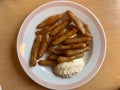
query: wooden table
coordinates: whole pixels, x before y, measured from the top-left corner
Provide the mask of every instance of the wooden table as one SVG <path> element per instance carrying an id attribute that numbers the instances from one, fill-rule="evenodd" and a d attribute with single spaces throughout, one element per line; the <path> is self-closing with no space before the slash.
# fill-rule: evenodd
<path id="1" fill-rule="evenodd" d="M 3 90 L 49 90 L 32 81 L 25 73 L 19 63 L 18 58 L 16 52 L 16 38 L 20 27 L 23 21 L 29 13 L 37 7 L 47 2 L 51 1 L 53 0 L 0 0 L 0 83 L 2 86 Z M 82 4 L 91 10 L 99 19 L 104 27 L 107 39 L 107 51 L 106 55 L 105 60 L 102 67 L 95 77 L 87 83 L 81 87 L 74 89 L 77 90 L 117 90 L 120 86 L 120 26 L 120 0 L 71 0 L 73 1 Z"/>

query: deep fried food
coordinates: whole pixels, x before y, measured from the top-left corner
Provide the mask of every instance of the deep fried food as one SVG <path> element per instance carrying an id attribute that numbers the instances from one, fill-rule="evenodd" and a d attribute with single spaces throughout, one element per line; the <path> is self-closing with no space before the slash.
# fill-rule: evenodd
<path id="1" fill-rule="evenodd" d="M 75 29 L 69 30 L 71 31 L 66 32 L 61 36 L 52 42 L 52 45 L 56 45 L 59 44 L 69 37 L 75 34 L 76 32 L 77 34 L 77 29 L 73 28 Z"/>
<path id="2" fill-rule="evenodd" d="M 50 46 L 48 47 L 52 46 L 52 42 L 58 38 L 64 33 L 65 33 L 66 29 L 63 29 L 59 31 L 56 35 L 51 38 L 51 41 L 50 41 L 48 46 Z"/>
<path id="3" fill-rule="evenodd" d="M 89 48 L 91 47 L 86 47 L 82 49 L 78 49 L 66 50 L 64 52 L 65 56 L 72 56 L 80 54 L 85 52 L 91 49 Z"/>
<path id="4" fill-rule="evenodd" d="M 44 21 L 37 26 L 37 28 L 42 28 L 46 26 L 51 25 L 55 23 L 62 18 L 62 15 L 60 14 L 52 16 L 49 17 Z"/>
<path id="5" fill-rule="evenodd" d="M 77 43 L 79 44 L 74 44 L 66 45 L 62 45 L 55 49 L 58 50 L 64 50 L 77 49 L 81 49 L 86 47 L 87 45 L 84 43 Z"/>
<path id="6" fill-rule="evenodd" d="M 45 52 L 47 48 L 47 45 L 49 41 L 49 37 L 50 38 L 48 34 L 45 34 L 42 39 L 39 51 L 38 56 L 38 58 L 41 58 Z"/>
<path id="7" fill-rule="evenodd" d="M 67 39 L 62 43 L 65 44 L 72 44 L 84 42 L 88 42 L 92 39 L 91 38 L 85 37 L 79 37 L 77 38 L 73 38 Z"/>
<path id="8" fill-rule="evenodd" d="M 69 57 L 63 56 L 58 57 L 57 61 L 60 63 L 67 62 L 75 59 L 80 58 L 84 56 L 84 53 L 81 53 L 81 54 Z"/>
<path id="9" fill-rule="evenodd" d="M 68 26 L 68 29 L 72 30 L 74 28 L 78 28 L 76 26 L 71 24 L 71 25 Z"/>
<path id="10" fill-rule="evenodd" d="M 48 55 L 47 59 L 52 60 L 57 60 L 58 56 L 59 55 L 53 54 L 49 54 L 51 55 Z"/>
<path id="11" fill-rule="evenodd" d="M 84 35 L 84 36 L 92 38 L 93 37 L 91 33 L 90 32 L 86 32 Z"/>
<path id="12" fill-rule="evenodd" d="M 83 23 L 84 25 L 85 30 L 88 32 L 89 32 L 89 28 L 87 24 Z"/>
<path id="13" fill-rule="evenodd" d="M 40 65 L 52 66 L 56 66 L 58 63 L 56 61 L 46 60 L 41 60 L 37 63 Z"/>
<path id="14" fill-rule="evenodd" d="M 51 53 L 59 55 L 61 55 L 62 52 L 58 51 L 54 48 L 48 48 L 47 50 Z"/>
<path id="15" fill-rule="evenodd" d="M 87 24 L 84 24 L 84 29 L 85 27 L 86 33 L 85 32 L 84 36 L 92 38 L 93 37 L 91 33 L 89 32 L 89 28 Z"/>
<path id="16" fill-rule="evenodd" d="M 58 38 L 63 34 L 65 33 L 65 29 L 63 29 L 59 31 L 52 39 L 52 41 L 56 40 Z"/>
<path id="17" fill-rule="evenodd" d="M 39 46 L 42 39 L 42 36 L 40 35 L 39 34 L 36 38 L 32 47 L 31 55 L 30 62 L 30 66 L 35 66 L 36 65 L 37 55 Z"/>
<path id="18" fill-rule="evenodd" d="M 76 17 L 69 9 L 67 12 L 66 12 L 71 19 L 76 25 L 79 30 L 84 34 L 86 33 L 86 31 L 83 24 L 81 20 Z"/>
<path id="19" fill-rule="evenodd" d="M 74 14 L 69 10 L 68 10 L 63 14 L 59 14 L 52 16 L 49 17 L 45 20 L 40 23 L 36 28 L 40 30 L 35 32 L 36 36 L 36 38 L 33 45 L 31 52 L 30 62 L 30 66 L 35 66 L 36 64 L 38 62 L 39 65 L 56 66 L 57 65 L 64 62 L 68 62 L 75 59 L 78 59 L 84 56 L 84 52 L 90 50 L 91 45 L 93 37 L 91 33 L 87 24 L 86 24 L 82 21 Z M 40 60 L 44 54 L 48 54 L 48 55 L 44 60 Z M 36 61 L 38 60 L 39 58 L 39 60 L 40 61 Z"/>
<path id="20" fill-rule="evenodd" d="M 50 34 L 52 36 L 56 35 L 59 31 L 65 28 L 71 21 L 69 19 L 64 21 L 54 29 Z"/>
<path id="21" fill-rule="evenodd" d="M 57 28 L 57 23 L 56 23 L 52 25 L 46 29 L 45 29 L 38 31 L 35 33 L 36 35 L 41 34 L 45 34 L 49 32 L 55 28 L 56 26 Z"/>

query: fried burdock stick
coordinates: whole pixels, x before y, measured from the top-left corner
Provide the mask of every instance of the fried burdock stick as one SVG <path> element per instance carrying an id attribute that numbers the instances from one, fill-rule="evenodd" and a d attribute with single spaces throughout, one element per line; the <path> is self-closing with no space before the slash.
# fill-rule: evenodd
<path id="1" fill-rule="evenodd" d="M 78 17 L 74 15 L 72 11 L 69 10 L 65 12 L 67 13 L 67 14 L 76 25 L 79 30 L 84 34 L 86 33 L 86 31 L 82 22 L 79 18 L 78 20 Z"/>
<path id="2" fill-rule="evenodd" d="M 65 28 L 71 21 L 69 19 L 64 21 L 54 29 L 50 34 L 52 36 L 56 35 L 59 31 Z"/>
<path id="3" fill-rule="evenodd" d="M 37 63 L 40 65 L 49 66 L 56 66 L 58 63 L 56 61 L 48 60 L 41 60 Z"/>
<path id="4" fill-rule="evenodd" d="M 60 56 L 55 54 L 51 54 L 49 55 L 48 55 L 47 59 L 52 60 L 58 60 L 56 59 Z"/>
<path id="5" fill-rule="evenodd" d="M 49 17 L 37 26 L 37 28 L 44 28 L 46 26 L 51 25 L 55 23 L 62 18 L 62 15 L 60 14 L 52 16 Z"/>
<path id="6" fill-rule="evenodd" d="M 64 34 L 66 30 L 65 29 L 61 29 L 54 37 L 53 35 L 52 41 L 56 40 L 58 38 L 63 34 Z"/>
<path id="7" fill-rule="evenodd" d="M 58 38 L 64 33 L 65 33 L 65 31 L 67 30 L 63 29 L 59 31 L 56 35 L 51 38 L 51 42 L 50 40 L 48 47 L 49 45 L 49 47 L 52 46 L 52 42 Z"/>
<path id="8" fill-rule="evenodd" d="M 87 42 L 91 41 L 91 38 L 85 37 L 77 37 L 79 38 L 74 37 L 76 38 L 71 38 L 67 39 L 62 43 L 65 44 L 71 44 L 80 43 Z"/>
<path id="9" fill-rule="evenodd" d="M 57 27 L 57 23 L 56 23 L 52 25 L 46 29 L 40 30 L 41 31 L 36 31 L 35 35 L 36 34 L 37 35 L 41 34 L 45 34 L 49 32 L 55 28 Z"/>
<path id="10" fill-rule="evenodd" d="M 77 49 L 82 49 L 88 46 L 84 43 L 77 43 L 79 44 L 75 44 L 65 45 L 60 45 L 60 46 L 55 49 L 57 50 L 61 50 L 59 51 L 64 50 Z"/>
<path id="11" fill-rule="evenodd" d="M 46 51 L 49 40 L 49 38 L 50 38 L 48 34 L 45 34 L 42 39 L 40 46 L 39 53 L 38 54 L 38 58 L 41 58 L 45 52 Z"/>
<path id="12" fill-rule="evenodd" d="M 62 51 L 59 51 L 54 48 L 51 47 L 47 49 L 48 51 L 49 52 L 53 54 L 60 55 L 62 54 Z"/>
<path id="13" fill-rule="evenodd" d="M 63 56 L 59 56 L 57 60 L 59 63 L 67 62 L 71 61 L 75 59 L 82 58 L 84 55 L 84 53 L 81 53 L 81 54 L 69 57 Z"/>
<path id="14" fill-rule="evenodd" d="M 32 47 L 31 55 L 30 60 L 30 66 L 35 66 L 36 64 L 37 56 L 39 48 L 40 42 L 41 44 L 42 36 L 40 35 L 39 34 L 36 38 Z"/>
<path id="15" fill-rule="evenodd" d="M 66 32 L 61 36 L 52 42 L 52 44 L 53 46 L 59 44 L 69 37 L 75 34 L 76 32 L 77 34 L 77 28 L 76 30 L 75 28 L 71 30 Z"/>
<path id="16" fill-rule="evenodd" d="M 64 55 L 67 56 L 72 56 L 80 54 L 85 52 L 91 49 L 89 48 L 91 47 L 86 47 L 82 49 L 78 49 L 66 50 L 64 51 Z"/>
<path id="17" fill-rule="evenodd" d="M 86 33 L 85 32 L 84 36 L 92 38 L 93 37 L 89 30 L 89 28 L 87 24 L 84 24 L 84 29 L 85 27 Z"/>

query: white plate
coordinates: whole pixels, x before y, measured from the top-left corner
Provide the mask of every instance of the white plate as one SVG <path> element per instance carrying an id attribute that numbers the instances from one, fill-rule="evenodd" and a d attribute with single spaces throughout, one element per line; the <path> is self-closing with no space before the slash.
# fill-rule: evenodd
<path id="1" fill-rule="evenodd" d="M 41 85 L 48 88 L 55 89 L 71 89 L 81 86 L 93 78 L 100 68 L 104 60 L 104 58 L 106 50 L 106 40 L 104 31 L 102 26 L 100 22 L 97 18 L 90 10 L 83 6 L 77 3 L 72 2 L 68 1 L 54 1 L 45 4 L 39 7 L 30 13 L 23 23 L 20 29 L 17 40 L 17 52 L 19 59 L 20 63 L 24 70 L 31 79 L 40 85 Z M 37 65 L 37 66 L 31 68 L 29 65 L 29 61 L 31 48 L 35 37 L 36 26 L 45 19 L 50 16 L 53 15 L 61 13 L 63 13 L 67 10 L 70 10 L 81 19 L 84 23 L 88 24 L 88 25 L 93 36 L 93 43 L 91 51 L 86 53 L 84 58 L 85 66 L 81 72 L 76 76 L 72 78 L 68 79 L 63 79 L 58 77 L 53 74 L 51 68 Z"/>

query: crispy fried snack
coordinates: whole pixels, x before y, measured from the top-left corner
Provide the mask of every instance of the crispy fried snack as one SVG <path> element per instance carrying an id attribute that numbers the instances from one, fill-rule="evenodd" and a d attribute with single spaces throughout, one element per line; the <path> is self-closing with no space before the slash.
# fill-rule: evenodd
<path id="1" fill-rule="evenodd" d="M 67 39 L 62 43 L 65 44 L 71 44 L 80 43 L 83 42 L 81 43 L 85 42 L 83 43 L 88 42 L 92 39 L 91 38 L 85 37 L 79 37 L 77 38 L 73 38 Z"/>
<path id="2" fill-rule="evenodd" d="M 38 58 L 41 58 L 45 52 L 47 48 L 47 45 L 49 41 L 49 37 L 50 38 L 48 34 L 45 34 L 42 39 L 39 51 L 38 56 Z"/>
<path id="3" fill-rule="evenodd" d="M 51 55 L 48 55 L 47 59 L 52 60 L 57 60 L 58 56 L 59 55 L 53 54 L 49 54 Z"/>
<path id="4" fill-rule="evenodd" d="M 65 21 L 64 21 L 53 30 L 50 34 L 52 36 L 56 35 L 60 30 L 65 28 L 71 21 L 69 19 Z"/>
<path id="5" fill-rule="evenodd" d="M 30 66 L 35 66 L 38 61 L 38 63 L 39 65 L 54 66 L 58 65 L 59 63 L 68 62 L 72 60 L 80 58 L 84 56 L 84 52 L 90 50 L 91 45 L 93 37 L 90 31 L 89 30 L 88 25 L 81 21 L 72 11 L 68 10 L 63 14 L 59 14 L 52 16 L 49 17 L 38 25 L 36 28 L 41 30 L 35 32 L 36 36 L 37 36 L 34 42 L 31 52 L 30 62 Z M 41 58 L 44 54 L 48 54 L 48 55 L 44 60 L 36 61 Z"/>
<path id="6" fill-rule="evenodd" d="M 38 31 L 37 30 L 35 34 L 37 35 L 41 34 L 45 34 L 49 32 L 55 28 L 56 26 L 57 28 L 57 23 L 54 24 L 49 27 L 49 28 Z"/>
<path id="7" fill-rule="evenodd" d="M 51 25 L 55 23 L 62 18 L 62 15 L 60 14 L 52 16 L 51 16 L 41 23 L 36 27 L 39 28 L 44 28 L 46 26 Z"/>
<path id="8" fill-rule="evenodd" d="M 58 38 L 63 34 L 65 33 L 65 29 L 63 29 L 59 31 L 52 39 L 52 41 L 56 40 Z"/>
<path id="9" fill-rule="evenodd" d="M 87 32 L 89 32 L 89 28 L 87 24 L 83 23 L 84 27 L 85 28 Z"/>
<path id="10" fill-rule="evenodd" d="M 68 29 L 72 30 L 74 28 L 78 28 L 76 26 L 71 24 L 71 25 L 68 26 Z"/>
<path id="11" fill-rule="evenodd" d="M 71 31 L 66 32 L 61 36 L 52 42 L 52 44 L 53 46 L 59 44 L 69 37 L 75 34 L 76 32 L 77 34 L 77 29 L 73 28 L 75 29 L 69 30 Z"/>
<path id="12" fill-rule="evenodd" d="M 81 20 L 76 17 L 69 9 L 66 13 L 67 13 L 67 14 L 76 25 L 79 30 L 84 34 L 86 33 L 86 31 L 83 24 Z"/>
<path id="13" fill-rule="evenodd" d="M 91 47 L 86 47 L 82 49 L 78 49 L 66 50 L 64 52 L 65 56 L 74 56 L 85 52 L 91 49 L 89 48 Z"/>
<path id="14" fill-rule="evenodd" d="M 38 35 L 35 40 L 32 48 L 30 61 L 30 66 L 35 66 L 36 65 L 37 55 L 39 46 L 42 39 L 42 36 L 40 35 Z"/>
<path id="15" fill-rule="evenodd" d="M 58 50 L 64 50 L 77 49 L 82 49 L 86 47 L 87 45 L 84 43 L 77 43 L 79 44 L 74 44 L 66 45 L 62 45 L 55 49 Z"/>
<path id="16" fill-rule="evenodd" d="M 51 48 L 46 49 L 51 53 L 58 55 L 61 55 L 62 52 L 61 51 L 57 51 L 56 49 L 51 47 Z"/>
<path id="17" fill-rule="evenodd" d="M 56 61 L 48 60 L 41 60 L 37 63 L 40 65 L 52 66 L 56 66 L 58 63 Z"/>
<path id="18" fill-rule="evenodd" d="M 48 46 L 50 46 L 48 47 L 52 46 L 52 42 L 58 38 L 64 33 L 65 33 L 65 29 L 63 29 L 59 31 L 56 35 L 51 38 L 51 41 L 50 41 Z"/>
<path id="19" fill-rule="evenodd" d="M 89 28 L 87 24 L 84 24 L 84 29 L 85 27 L 86 33 L 85 32 L 84 36 L 92 38 L 93 37 L 91 33 L 89 32 Z"/>
<path id="20" fill-rule="evenodd" d="M 84 56 L 84 53 L 81 53 L 81 54 L 69 57 L 63 56 L 58 57 L 57 61 L 60 63 L 67 62 L 71 61 L 75 59 L 80 58 Z"/>
<path id="21" fill-rule="evenodd" d="M 91 33 L 90 32 L 86 32 L 84 35 L 84 36 L 92 38 L 93 37 Z"/>

